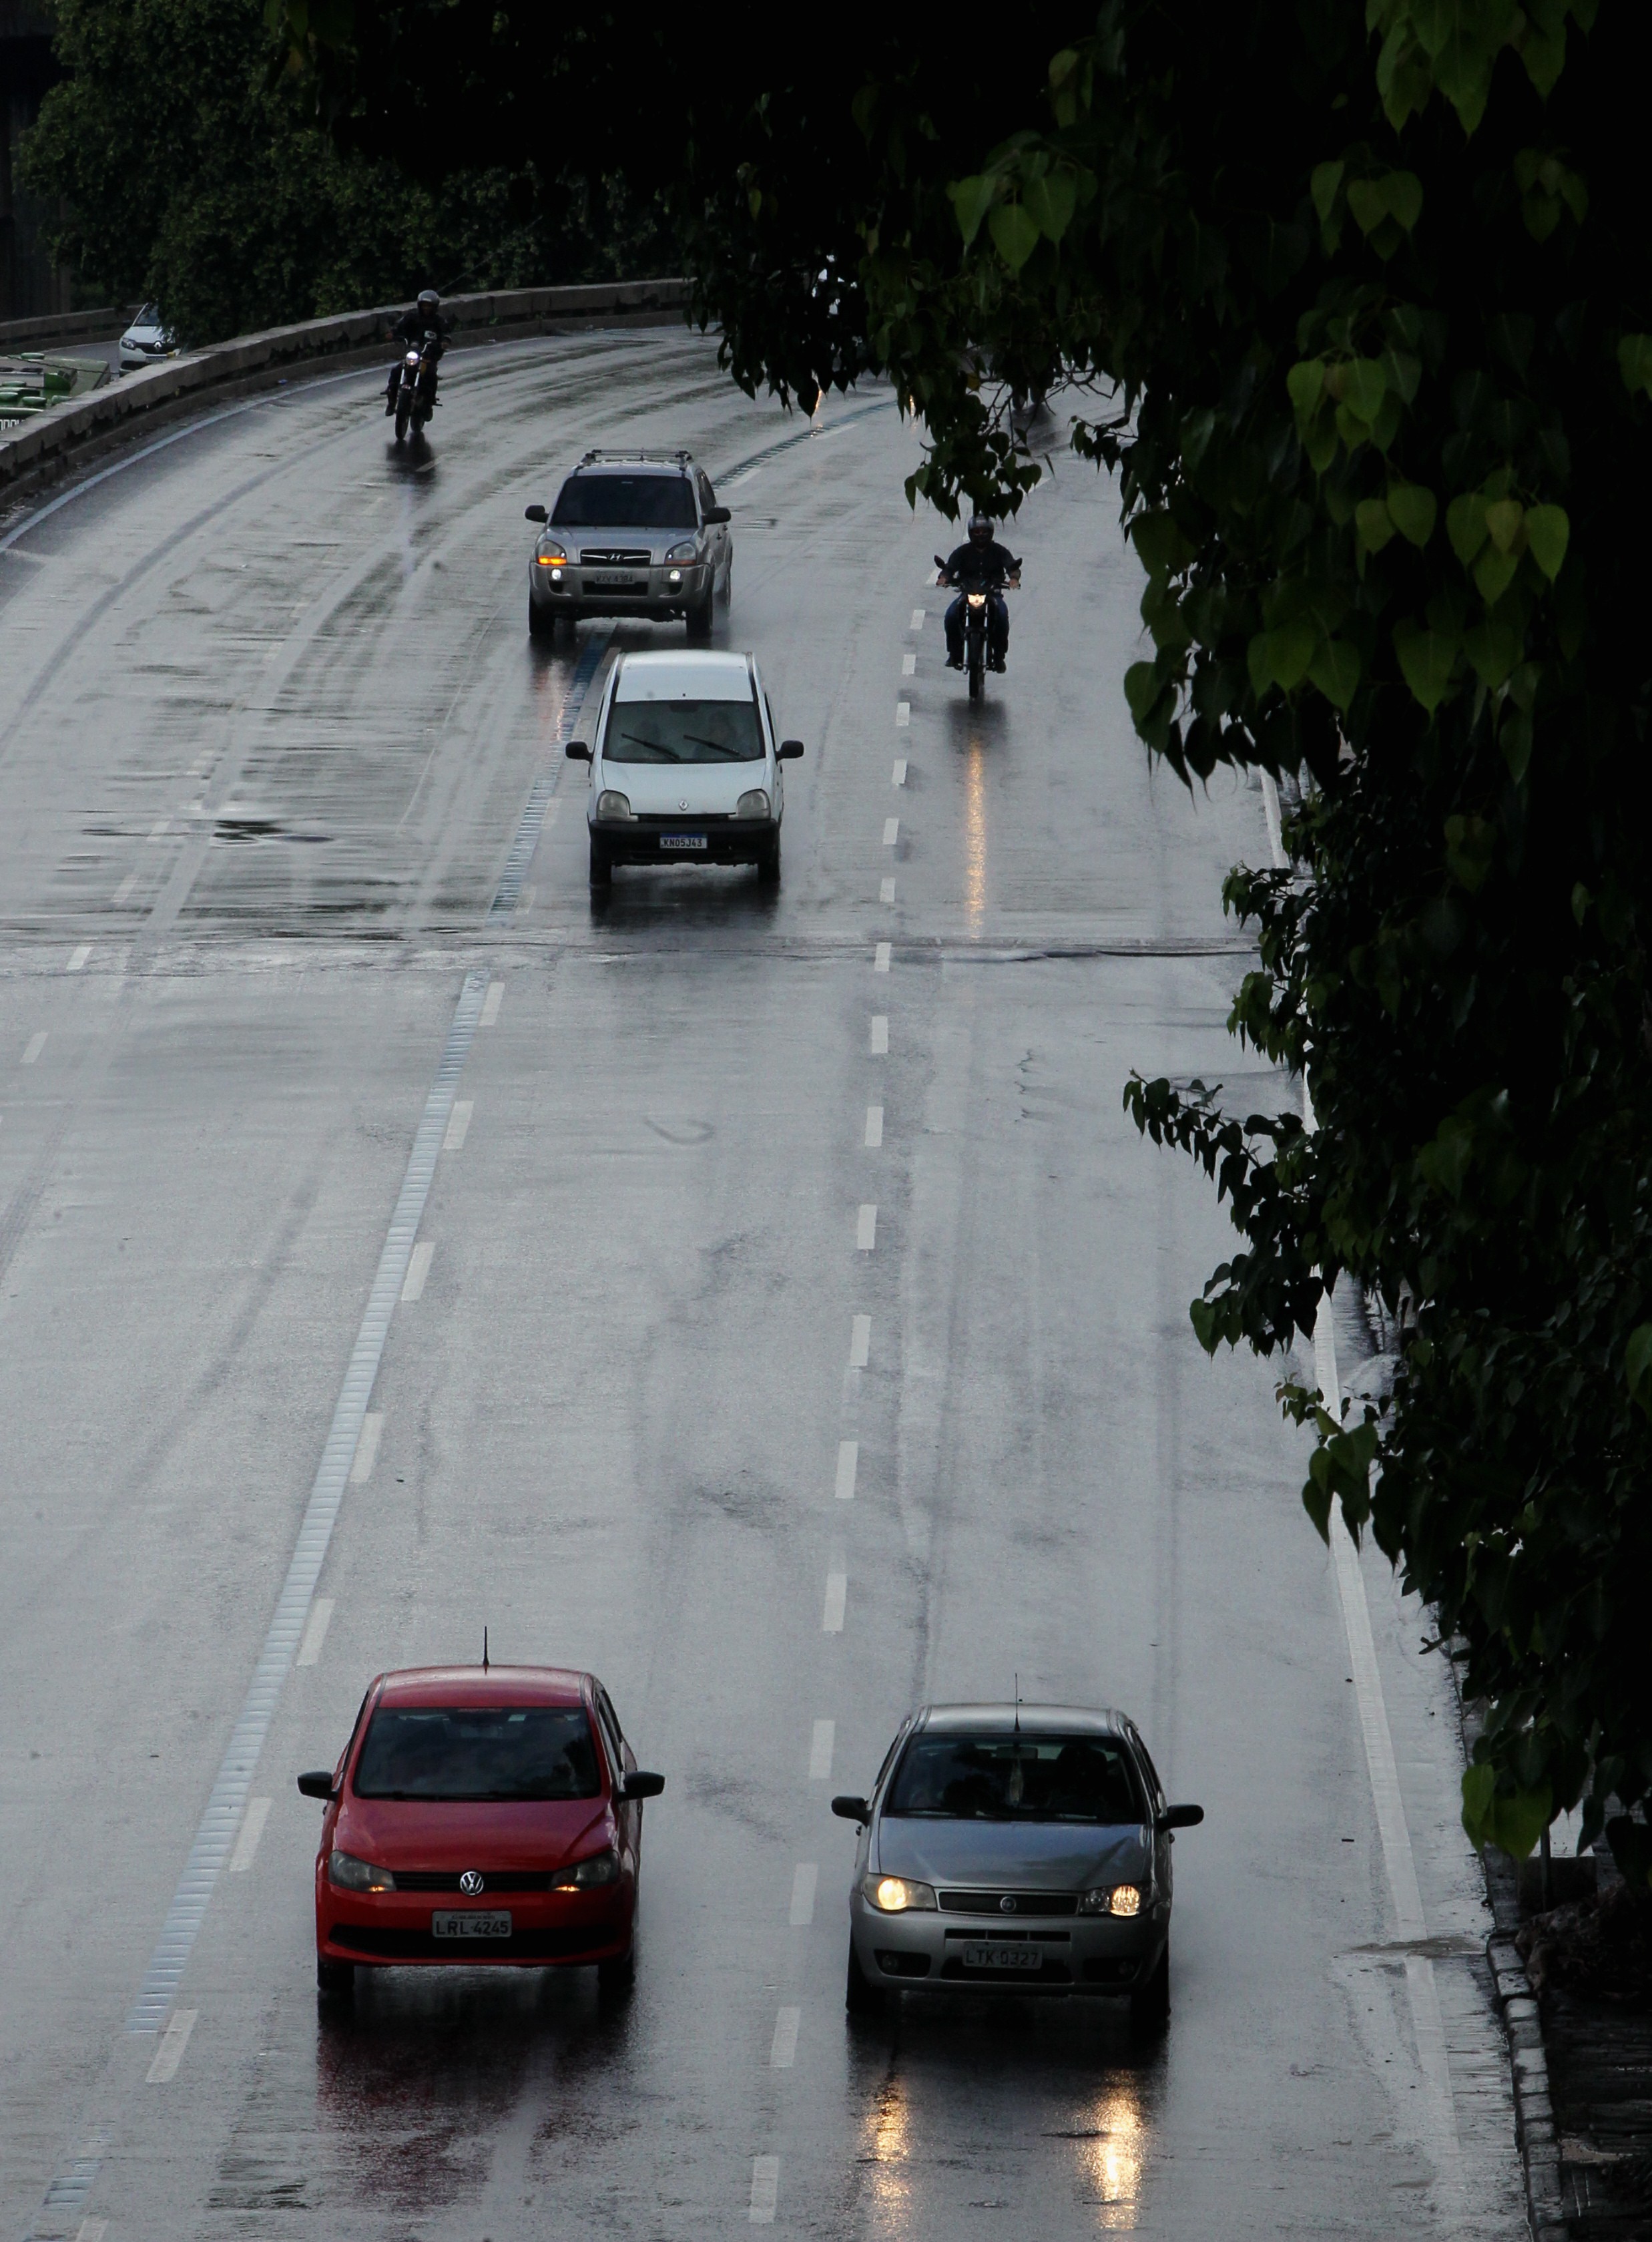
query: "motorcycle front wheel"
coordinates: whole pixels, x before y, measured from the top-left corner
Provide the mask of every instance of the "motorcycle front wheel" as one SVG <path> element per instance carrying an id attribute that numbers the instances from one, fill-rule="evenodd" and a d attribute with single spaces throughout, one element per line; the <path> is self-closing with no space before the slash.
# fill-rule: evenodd
<path id="1" fill-rule="evenodd" d="M 404 398 L 398 398 L 395 419 L 395 440 L 399 445 L 405 440 L 411 413 L 411 403 Z"/>

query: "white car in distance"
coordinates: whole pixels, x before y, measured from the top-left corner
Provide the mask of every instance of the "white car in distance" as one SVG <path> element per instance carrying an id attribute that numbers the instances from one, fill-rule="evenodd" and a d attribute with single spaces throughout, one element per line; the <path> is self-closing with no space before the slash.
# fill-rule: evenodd
<path id="1" fill-rule="evenodd" d="M 164 324 L 158 305 L 151 302 L 142 305 L 119 339 L 119 366 L 122 373 L 143 367 L 178 354 L 179 347 L 173 334 Z"/>
<path id="2" fill-rule="evenodd" d="M 772 713 L 752 655 L 722 652 L 623 653 L 613 665 L 603 694 L 592 741 L 570 741 L 565 755 L 592 766 L 588 809 L 591 886 L 605 889 L 615 863 L 654 865 L 683 862 L 755 864 L 760 881 L 770 885 L 779 879 L 784 762 L 802 757 L 802 742 L 778 738 Z"/>

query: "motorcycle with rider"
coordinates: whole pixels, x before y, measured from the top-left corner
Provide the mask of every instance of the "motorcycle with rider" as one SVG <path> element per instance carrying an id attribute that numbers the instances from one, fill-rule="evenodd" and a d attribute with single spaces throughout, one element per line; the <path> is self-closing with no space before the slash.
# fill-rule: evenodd
<path id="1" fill-rule="evenodd" d="M 417 438 L 436 406 L 437 367 L 452 329 L 451 321 L 442 314 L 438 292 L 426 288 L 393 330 L 393 338 L 402 343 L 403 350 L 390 370 L 386 390 L 385 416 L 394 418 L 397 443 L 402 442 L 411 424 Z"/>
<path id="2" fill-rule="evenodd" d="M 936 554 L 940 584 L 958 591 L 945 616 L 947 667 L 967 670 L 971 699 L 980 698 L 984 669 L 1005 672 L 1010 620 L 1004 589 L 1019 587 L 1022 563 L 995 539 L 993 521 L 979 513 L 969 520 L 966 540 L 944 560 Z"/>

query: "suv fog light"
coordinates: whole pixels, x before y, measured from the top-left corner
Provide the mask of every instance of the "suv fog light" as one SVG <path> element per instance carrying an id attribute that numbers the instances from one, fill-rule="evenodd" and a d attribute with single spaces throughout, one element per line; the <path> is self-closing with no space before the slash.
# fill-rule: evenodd
<path id="1" fill-rule="evenodd" d="M 680 584 L 682 573 L 680 569 L 673 568 L 668 572 L 668 583 L 674 585 Z"/>
<path id="2" fill-rule="evenodd" d="M 632 820 L 634 816 L 631 803 L 625 795 L 618 791 L 605 789 L 599 795 L 596 808 L 596 814 L 599 819 Z"/>
<path id="3" fill-rule="evenodd" d="M 759 789 L 745 792 L 739 799 L 736 808 L 736 817 L 742 819 L 759 820 L 767 818 L 772 814 L 770 796 L 766 790 Z"/>

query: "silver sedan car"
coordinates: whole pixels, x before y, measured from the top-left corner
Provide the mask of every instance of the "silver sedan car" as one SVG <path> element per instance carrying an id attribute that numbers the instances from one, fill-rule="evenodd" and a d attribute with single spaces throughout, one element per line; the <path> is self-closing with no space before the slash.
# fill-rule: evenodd
<path id="1" fill-rule="evenodd" d="M 837 1796 L 833 1811 L 861 1825 L 850 1905 L 846 2006 L 854 2015 L 881 2013 L 892 1990 L 1128 1997 L 1133 2024 L 1155 2030 L 1167 2016 L 1173 1832 L 1203 1821 L 1201 1806 L 1168 1804 L 1140 1733 L 1120 1713 L 1047 1705 L 927 1705 L 907 1718 L 886 1755 L 870 1798 Z"/>

